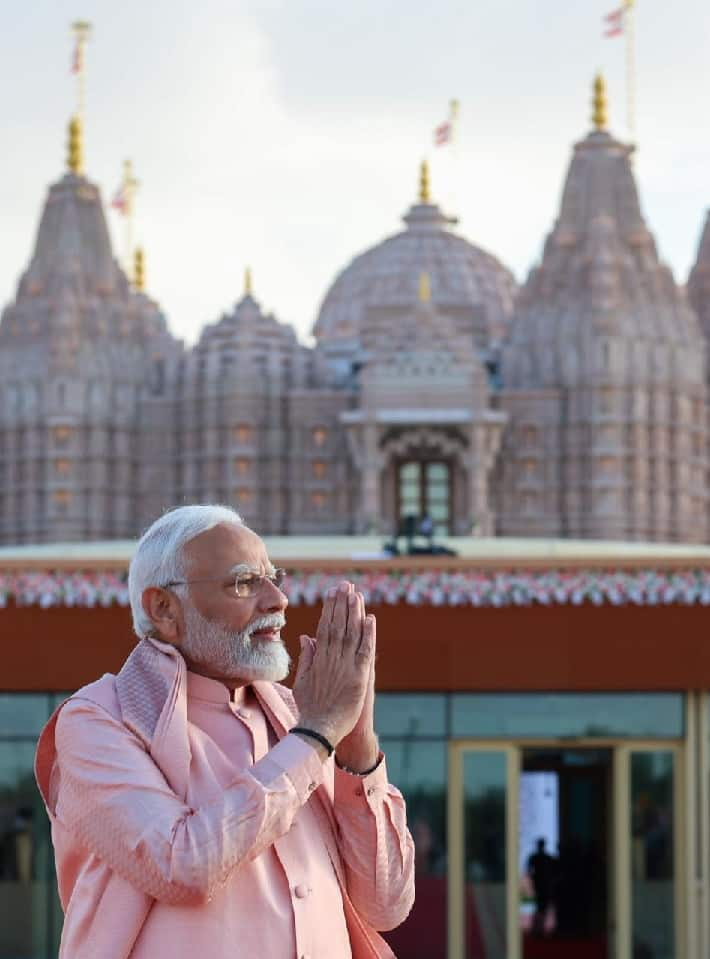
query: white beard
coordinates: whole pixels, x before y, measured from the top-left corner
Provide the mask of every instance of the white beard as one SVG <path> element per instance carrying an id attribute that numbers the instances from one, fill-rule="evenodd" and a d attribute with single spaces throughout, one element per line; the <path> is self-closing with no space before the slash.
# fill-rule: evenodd
<path id="1" fill-rule="evenodd" d="M 291 665 L 290 657 L 282 641 L 265 640 L 253 645 L 251 636 L 254 631 L 266 628 L 282 628 L 285 624 L 285 618 L 282 612 L 263 616 L 253 621 L 242 631 L 234 632 L 219 624 L 208 620 L 188 601 L 183 604 L 185 620 L 185 636 L 181 650 L 189 661 L 209 669 L 225 679 L 280 681 L 287 676 Z"/>

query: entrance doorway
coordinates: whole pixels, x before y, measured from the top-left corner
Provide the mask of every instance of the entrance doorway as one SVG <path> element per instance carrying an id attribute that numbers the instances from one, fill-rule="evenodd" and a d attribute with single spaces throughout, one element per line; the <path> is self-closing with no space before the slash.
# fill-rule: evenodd
<path id="1" fill-rule="evenodd" d="M 520 923 L 523 959 L 561 959 L 573 955 L 578 959 L 608 959 L 610 862 L 613 753 L 610 749 L 523 749 L 519 785 L 518 849 L 518 870 L 520 889 Z"/>
<path id="2" fill-rule="evenodd" d="M 397 481 L 397 502 L 398 532 L 408 536 L 408 530 L 414 535 L 418 534 L 423 519 L 427 517 L 431 534 L 438 536 L 448 536 L 451 532 L 451 510 L 452 492 L 451 463 L 443 460 L 410 460 L 398 462 L 396 471 Z"/>
<path id="3" fill-rule="evenodd" d="M 675 741 L 599 741 L 591 743 L 454 741 L 450 743 L 448 810 L 448 959 L 652 959 L 682 959 L 686 954 L 686 925 L 682 920 L 687 908 L 683 744 Z"/>

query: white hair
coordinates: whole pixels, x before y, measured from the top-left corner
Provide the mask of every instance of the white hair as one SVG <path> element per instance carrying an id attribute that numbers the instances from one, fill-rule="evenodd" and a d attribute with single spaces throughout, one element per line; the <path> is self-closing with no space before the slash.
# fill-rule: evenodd
<path id="1" fill-rule="evenodd" d="M 169 582 L 183 579 L 186 574 L 183 551 L 186 544 L 199 535 L 219 525 L 246 527 L 238 512 L 227 506 L 210 504 L 199 504 L 178 507 L 166 512 L 143 533 L 129 567 L 128 587 L 134 630 L 138 637 L 144 638 L 153 630 L 153 624 L 141 606 L 143 591 L 150 587 L 160 587 Z"/>

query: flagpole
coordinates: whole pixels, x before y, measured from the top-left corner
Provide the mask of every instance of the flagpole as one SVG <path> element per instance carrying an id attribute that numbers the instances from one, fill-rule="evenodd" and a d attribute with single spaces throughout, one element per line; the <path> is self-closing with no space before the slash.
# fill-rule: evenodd
<path id="1" fill-rule="evenodd" d="M 85 48 L 91 33 L 91 24 L 86 21 L 75 21 L 71 28 L 75 38 L 74 64 L 73 68 L 76 74 L 77 82 L 77 116 L 83 126 L 84 120 L 86 91 L 85 80 Z"/>
<path id="2" fill-rule="evenodd" d="M 634 0 L 624 0 L 625 16 L 626 66 L 627 101 L 627 121 L 629 138 L 632 145 L 636 146 L 636 89 L 635 22 Z"/>
<path id="3" fill-rule="evenodd" d="M 450 102 L 451 142 L 452 151 L 453 185 L 452 207 L 449 213 L 455 215 L 459 215 L 458 205 L 459 193 L 459 121 L 460 103 L 458 99 L 454 98 Z"/>
<path id="4" fill-rule="evenodd" d="M 126 273 L 130 277 L 133 264 L 133 237 L 134 203 L 136 193 L 139 184 L 134 175 L 131 161 L 127 158 L 124 162 L 124 169 L 123 188 L 125 200 L 124 249 L 124 258 Z"/>

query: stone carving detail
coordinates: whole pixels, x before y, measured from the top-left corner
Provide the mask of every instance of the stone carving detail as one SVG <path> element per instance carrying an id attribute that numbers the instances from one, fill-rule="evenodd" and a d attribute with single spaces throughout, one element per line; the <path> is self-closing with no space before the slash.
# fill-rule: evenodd
<path id="1" fill-rule="evenodd" d="M 464 438 L 458 435 L 452 435 L 436 429 L 419 427 L 405 430 L 397 434 L 385 437 L 381 448 L 387 459 L 400 458 L 419 453 L 425 453 L 429 456 L 436 455 L 453 459 L 461 459 L 466 445 Z"/>

